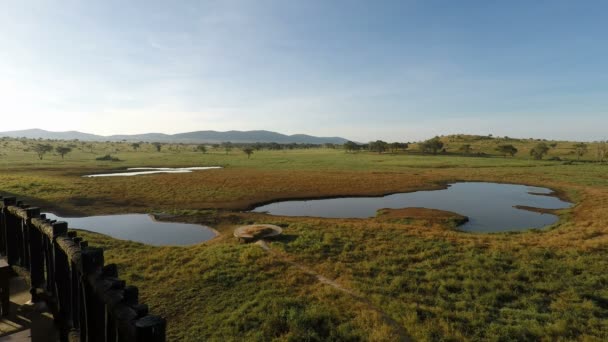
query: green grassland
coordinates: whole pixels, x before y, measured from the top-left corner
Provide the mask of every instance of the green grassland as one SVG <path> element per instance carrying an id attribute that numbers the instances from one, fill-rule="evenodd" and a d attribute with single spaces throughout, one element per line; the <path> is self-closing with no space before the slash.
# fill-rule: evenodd
<path id="1" fill-rule="evenodd" d="M 56 211 L 71 214 L 165 211 L 170 210 L 210 208 L 245 209 L 255 204 L 283 198 L 292 198 L 349 195 L 378 195 L 398 191 L 407 191 L 438 187 L 443 182 L 456 180 L 485 168 L 483 179 L 501 172 L 542 172 L 546 166 L 554 176 L 557 170 L 572 170 L 571 165 L 562 165 L 577 158 L 572 153 L 573 142 L 558 142 L 545 159 L 558 157 L 566 161 L 532 160 L 526 152 L 537 142 L 528 140 L 512 142 L 522 151 L 513 158 L 490 154 L 504 139 L 480 139 L 446 137 L 446 153 L 438 155 L 421 155 L 413 144 L 407 152 L 377 154 L 368 152 L 346 153 L 339 149 L 313 149 L 270 151 L 266 150 L 256 151 L 251 159 L 237 148 L 227 153 L 222 149 L 210 149 L 209 153 L 196 152 L 194 145 L 164 145 L 160 153 L 150 144 L 144 144 L 135 152 L 128 143 L 49 142 L 55 146 L 74 145 L 73 151 L 63 159 L 55 153 L 47 153 L 41 161 L 31 149 L 40 141 L 16 140 L 0 140 L 0 180 L 3 184 L 2 191 L 28 197 Z M 188 174 L 130 178 L 81 178 L 82 175 L 123 170 L 129 167 L 164 167 L 209 166 L 222 165 L 225 169 Z M 575 167 L 581 170 L 594 170 L 597 166 L 589 162 L 593 160 L 594 146 L 590 145 L 589 150 L 580 163 L 589 165 Z M 463 143 L 472 143 L 474 153 L 466 156 L 455 152 Z M 122 161 L 99 161 L 95 159 L 108 153 Z M 438 179 L 437 172 L 446 174 Z M 477 156 L 476 152 L 484 153 L 483 157 Z"/>
<path id="2" fill-rule="evenodd" d="M 602 341 L 608 338 L 608 166 L 595 162 L 594 143 L 580 161 L 573 152 L 573 142 L 557 142 L 544 160 L 532 160 L 527 152 L 539 141 L 463 136 L 444 137 L 446 152 L 429 156 L 419 153 L 414 143 L 408 151 L 383 154 L 367 152 L 347 153 L 339 149 L 324 148 L 300 150 L 256 151 L 250 159 L 240 150 L 209 149 L 209 153 L 196 152 L 193 145 L 165 145 L 160 153 L 147 143 L 135 152 L 128 143 L 49 142 L 54 145 L 74 144 L 73 152 L 64 158 L 49 152 L 42 161 L 29 149 L 38 141 L 0 140 L 0 192 L 26 198 L 31 203 L 60 212 L 79 214 L 135 212 L 164 212 L 176 214 L 173 220 L 211 224 L 222 234 L 208 243 L 185 247 L 154 247 L 81 232 L 91 244 L 105 247 L 107 261 L 117 263 L 124 278 L 141 289 L 142 300 L 151 305 L 151 310 L 168 318 L 170 341 L 270 341 L 302 341 L 489 340 Z M 470 180 L 529 184 L 550 187 L 576 204 L 573 208 L 559 211 L 560 222 L 546 229 L 518 233 L 476 234 L 460 232 L 448 222 L 417 220 L 288 218 L 241 212 L 255 204 L 278 199 L 349 195 L 379 195 L 394 192 L 438 188 L 449 182 Z M 284 227 L 284 236 L 269 242 L 270 252 L 254 244 L 239 244 L 230 234 L 236 226 L 251 223 L 272 223 Z M 225 169 L 178 174 L 101 178 L 81 178 L 86 174 L 136 167 L 185 166 L 206 166 L 219 165 Z M 495 147 L 504 143 L 515 145 L 520 152 L 514 157 L 498 156 Z M 458 148 L 467 142 L 474 148 L 470 155 L 462 155 Z M 94 159 L 109 153 L 123 161 L 111 162 Z"/>

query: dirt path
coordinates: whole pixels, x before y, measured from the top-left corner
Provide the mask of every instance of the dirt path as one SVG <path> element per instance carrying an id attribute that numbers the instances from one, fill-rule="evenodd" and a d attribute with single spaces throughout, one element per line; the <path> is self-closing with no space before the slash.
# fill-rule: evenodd
<path id="1" fill-rule="evenodd" d="M 366 298 L 330 279 L 318 273 L 306 266 L 289 259 L 289 258 L 274 251 L 270 247 L 264 240 L 258 240 L 255 244 L 259 246 L 268 253 L 297 268 L 305 273 L 313 276 L 321 283 L 332 287 L 337 290 L 347 294 L 366 305 L 369 308 L 379 313 L 381 316 L 384 322 L 396 330 L 399 334 L 399 341 L 407 342 L 408 341 L 414 341 L 403 327 L 396 321 L 380 308 L 375 305 Z"/>

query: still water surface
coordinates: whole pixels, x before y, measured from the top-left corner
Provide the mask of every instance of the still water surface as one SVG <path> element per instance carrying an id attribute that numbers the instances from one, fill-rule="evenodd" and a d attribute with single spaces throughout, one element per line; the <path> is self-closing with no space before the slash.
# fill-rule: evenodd
<path id="1" fill-rule="evenodd" d="M 67 222 L 70 229 L 81 229 L 108 235 L 118 239 L 129 240 L 157 246 L 168 245 L 187 245 L 194 244 L 210 240 L 216 236 L 214 231 L 206 226 L 191 224 L 155 221 L 150 215 L 144 214 L 111 215 L 101 216 L 95 216 L 76 218 L 68 218 L 60 217 L 49 213 L 45 213 L 48 219 Z"/>
<path id="2" fill-rule="evenodd" d="M 550 189 L 520 185 L 479 182 L 462 182 L 448 185 L 448 189 L 394 194 L 382 197 L 352 197 L 328 199 L 288 201 L 277 202 L 255 208 L 253 212 L 266 212 L 273 215 L 290 216 L 303 216 L 333 218 L 368 218 L 376 215 L 377 210 L 384 208 L 399 209 L 409 207 L 421 207 L 454 212 L 468 217 L 470 221 L 458 228 L 462 230 L 474 232 L 489 232 L 516 231 L 534 228 L 539 228 L 556 223 L 559 219 L 556 215 L 539 213 L 515 208 L 516 205 L 547 209 L 561 209 L 570 207 L 571 203 L 563 201 L 558 198 L 545 195 L 552 193 Z"/>
<path id="3" fill-rule="evenodd" d="M 210 166 L 206 167 L 197 167 L 175 168 L 146 168 L 142 167 L 134 168 L 129 168 L 125 171 L 112 173 L 98 174 L 86 175 L 82 177 L 86 178 L 105 177 L 133 176 L 154 174 L 169 173 L 190 173 L 194 171 L 208 170 L 213 169 L 220 169 L 223 167 L 217 166 Z"/>

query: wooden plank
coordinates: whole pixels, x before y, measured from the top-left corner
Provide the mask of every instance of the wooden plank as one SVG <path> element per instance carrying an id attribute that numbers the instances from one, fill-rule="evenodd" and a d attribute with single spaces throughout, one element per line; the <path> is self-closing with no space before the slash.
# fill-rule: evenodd
<path id="1" fill-rule="evenodd" d="M 23 331 L 17 332 L 8 336 L 0 337 L 0 342 L 31 342 L 32 340 L 32 336 L 31 331 L 32 330 L 28 329 Z"/>

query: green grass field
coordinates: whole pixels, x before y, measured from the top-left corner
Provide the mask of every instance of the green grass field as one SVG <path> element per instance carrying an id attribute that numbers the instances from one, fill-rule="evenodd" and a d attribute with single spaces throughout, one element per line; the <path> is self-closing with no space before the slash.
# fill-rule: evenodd
<path id="1" fill-rule="evenodd" d="M 117 263 L 124 279 L 140 288 L 142 300 L 151 305 L 151 311 L 169 318 L 169 341 L 244 341 L 307 341 L 484 340 L 607 341 L 608 337 L 608 166 L 594 162 L 594 144 L 578 163 L 570 142 L 558 142 L 544 160 L 532 160 L 527 153 L 538 141 L 509 141 L 521 151 L 513 158 L 496 155 L 495 146 L 506 142 L 496 139 L 469 140 L 446 136 L 446 154 L 420 155 L 413 144 L 410 152 L 389 153 L 349 152 L 331 149 L 256 151 L 250 159 L 240 151 L 211 150 L 205 154 L 194 151 L 194 146 L 166 146 L 158 153 L 149 144 L 134 152 L 127 143 L 74 143 L 77 147 L 63 159 L 51 153 L 39 161 L 35 153 L 26 150 L 38 142 L 10 140 L 0 141 L 0 193 L 27 198 L 29 203 L 71 214 L 90 214 L 136 212 L 166 212 L 178 215 L 173 220 L 206 223 L 218 229 L 222 235 L 210 242 L 188 247 L 153 247 L 82 232 L 91 244 L 105 247 L 107 261 Z M 547 229 L 519 233 L 475 234 L 460 232 L 450 224 L 422 219 L 403 222 L 378 219 L 334 219 L 278 217 L 241 212 L 255 204 L 278 199 L 349 195 L 373 195 L 442 187 L 445 183 L 461 180 L 508 182 L 550 187 L 576 204 L 573 208 L 559 211 L 560 221 Z M 284 227 L 284 236 L 270 243 L 270 253 L 253 244 L 240 244 L 230 236 L 234 227 L 250 223 L 272 223 Z M 225 169 L 178 174 L 101 178 L 81 178 L 86 174 L 136 167 L 221 165 Z M 473 151 L 488 154 L 483 157 L 460 155 L 457 151 L 463 143 L 472 143 Z M 107 153 L 119 158 L 120 162 L 95 161 Z M 546 160 L 558 156 L 560 161 Z"/>

